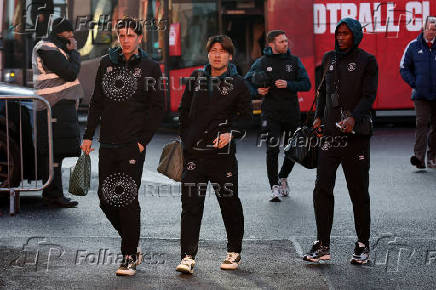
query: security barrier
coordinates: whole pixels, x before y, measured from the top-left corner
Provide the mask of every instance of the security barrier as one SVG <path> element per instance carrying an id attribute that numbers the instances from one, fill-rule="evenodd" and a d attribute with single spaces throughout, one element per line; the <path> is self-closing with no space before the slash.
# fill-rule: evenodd
<path id="1" fill-rule="evenodd" d="M 0 104 L 1 108 L 0 123 L 0 192 L 8 192 L 10 199 L 10 215 L 15 215 L 20 209 L 20 192 L 26 192 L 41 191 L 49 185 L 53 178 L 53 154 L 52 123 L 51 108 L 49 103 L 43 98 L 37 95 L 22 96 L 18 95 L 0 95 Z M 38 182 L 38 151 L 37 138 L 38 134 L 37 130 L 36 102 L 41 102 L 47 110 L 47 116 L 49 165 L 48 163 L 49 173 L 48 179 L 44 184 Z"/>

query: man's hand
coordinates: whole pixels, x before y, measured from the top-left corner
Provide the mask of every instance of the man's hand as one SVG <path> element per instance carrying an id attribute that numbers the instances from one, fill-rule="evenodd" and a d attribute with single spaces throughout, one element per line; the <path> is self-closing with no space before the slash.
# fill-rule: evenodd
<path id="1" fill-rule="evenodd" d="M 85 154 L 89 155 L 90 151 L 91 152 L 95 150 L 91 147 L 92 143 L 92 140 L 86 139 L 85 138 L 82 142 L 82 145 L 80 147 L 83 151 Z"/>
<path id="2" fill-rule="evenodd" d="M 287 81 L 279 79 L 280 80 L 276 80 L 275 82 L 275 86 L 278 88 L 286 88 L 287 86 Z"/>
<path id="3" fill-rule="evenodd" d="M 69 38 L 68 39 L 69 42 L 66 44 L 66 48 L 69 50 L 76 50 L 77 48 L 77 42 L 75 38 L 73 37 Z"/>
<path id="4" fill-rule="evenodd" d="M 313 122 L 313 128 L 316 129 L 320 127 L 321 125 L 321 120 L 318 116 Z"/>
<path id="5" fill-rule="evenodd" d="M 143 145 L 138 142 L 137 144 L 140 152 L 142 153 L 144 150 L 145 149 Z"/>
<path id="6" fill-rule="evenodd" d="M 315 129 L 315 133 L 317 136 L 318 137 L 322 137 L 323 135 L 321 127 L 321 120 L 318 116 L 313 122 L 313 128 Z"/>
<path id="7" fill-rule="evenodd" d="M 267 95 L 269 91 L 269 88 L 258 88 L 257 90 L 258 94 L 262 95 L 263 96 Z"/>
<path id="8" fill-rule="evenodd" d="M 215 147 L 220 149 L 226 146 L 231 140 L 231 134 L 229 133 L 223 133 L 225 134 L 221 134 L 213 141 L 214 147 Z"/>
<path id="9" fill-rule="evenodd" d="M 342 121 L 338 123 L 341 127 L 343 132 L 346 133 L 352 133 L 353 130 L 355 125 L 355 121 L 354 117 L 350 117 L 352 116 L 348 117 Z"/>

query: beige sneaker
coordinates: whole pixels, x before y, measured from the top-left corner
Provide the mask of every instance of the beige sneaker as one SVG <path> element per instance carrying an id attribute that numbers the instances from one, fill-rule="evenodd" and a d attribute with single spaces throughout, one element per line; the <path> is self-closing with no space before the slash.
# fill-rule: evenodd
<path id="1" fill-rule="evenodd" d="M 236 270 L 239 266 L 241 259 L 241 257 L 239 253 L 232 252 L 228 252 L 226 258 L 221 265 L 221 269 L 224 270 Z"/>
<path id="2" fill-rule="evenodd" d="M 182 259 L 180 263 L 176 268 L 176 272 L 177 271 L 182 273 L 191 274 L 193 273 L 193 269 L 195 265 L 195 260 L 190 255 L 186 255 L 185 258 Z"/>
<path id="3" fill-rule="evenodd" d="M 137 260 L 133 259 L 133 257 L 128 255 L 127 255 L 125 256 L 124 256 L 123 260 L 120 265 L 116 273 L 117 276 L 133 276 L 136 274 L 136 270 Z"/>

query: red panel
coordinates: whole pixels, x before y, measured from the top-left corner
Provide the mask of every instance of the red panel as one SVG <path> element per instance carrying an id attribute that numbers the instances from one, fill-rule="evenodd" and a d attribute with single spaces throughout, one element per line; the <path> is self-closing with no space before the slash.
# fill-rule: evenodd
<path id="1" fill-rule="evenodd" d="M 180 23 L 174 23 L 170 25 L 169 36 L 169 55 L 172 56 L 181 56 L 181 27 Z"/>
<path id="2" fill-rule="evenodd" d="M 399 73 L 400 61 L 405 48 L 409 42 L 417 37 L 422 27 L 422 21 L 428 15 L 436 15 L 436 1 L 418 1 L 396 0 L 385 1 L 368 0 L 364 1 L 348 0 L 315 0 L 311 1 L 287 0 L 269 0 L 268 5 L 268 29 L 282 29 L 286 31 L 291 42 L 291 49 L 293 53 L 301 58 L 313 83 L 315 66 L 320 65 L 324 53 L 334 48 L 334 27 L 340 19 L 347 16 L 357 19 L 363 24 L 367 24 L 363 40 L 360 47 L 376 56 L 379 67 L 379 86 L 378 95 L 374 109 L 404 109 L 413 108 L 413 104 L 410 99 L 411 90 L 401 77 Z M 302 110 L 308 109 L 308 102 L 313 96 L 313 90 L 310 94 L 304 93 L 299 96 L 303 98 Z"/>
<path id="3" fill-rule="evenodd" d="M 278 29 L 286 31 L 289 41 L 289 46 L 292 53 L 300 58 L 307 71 L 312 84 L 312 89 L 308 92 L 297 94 L 299 95 L 300 107 L 302 111 L 307 111 L 310 107 L 313 101 L 314 95 L 315 64 L 314 61 L 314 42 L 312 24 L 312 1 L 304 0 L 276 0 L 274 1 L 268 1 L 267 12 L 267 30 L 271 30 Z"/>
<path id="4" fill-rule="evenodd" d="M 197 69 L 202 68 L 202 66 L 195 66 L 197 67 L 192 67 L 176 70 L 171 70 L 169 73 L 169 78 L 168 83 L 170 86 L 170 108 L 171 112 L 175 112 L 178 110 L 180 103 L 185 87 L 185 85 L 182 85 L 182 78 L 185 77 L 189 77 L 193 71 Z"/>

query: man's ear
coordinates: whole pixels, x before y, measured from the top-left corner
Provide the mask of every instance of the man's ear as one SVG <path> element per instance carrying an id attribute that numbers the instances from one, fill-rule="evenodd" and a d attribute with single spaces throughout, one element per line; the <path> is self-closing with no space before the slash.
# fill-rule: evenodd
<path id="1" fill-rule="evenodd" d="M 138 36 L 138 43 L 141 43 L 143 38 L 143 35 L 142 34 Z"/>
<path id="2" fill-rule="evenodd" d="M 229 60 L 232 60 L 234 58 L 232 57 L 234 56 L 230 55 Z"/>

